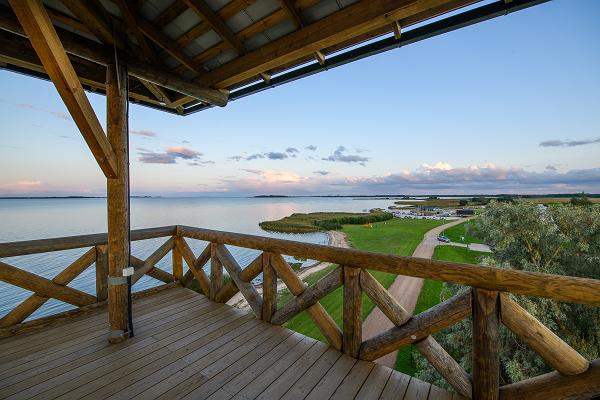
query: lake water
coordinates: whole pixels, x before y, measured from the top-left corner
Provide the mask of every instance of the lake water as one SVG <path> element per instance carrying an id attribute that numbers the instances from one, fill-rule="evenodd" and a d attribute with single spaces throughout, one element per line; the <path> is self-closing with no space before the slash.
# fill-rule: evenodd
<path id="1" fill-rule="evenodd" d="M 260 221 L 278 219 L 296 212 L 338 211 L 361 212 L 378 207 L 384 209 L 393 204 L 393 200 L 338 198 L 132 198 L 131 203 L 131 228 L 136 229 L 178 224 L 220 230 L 267 236 L 323 244 L 327 243 L 327 235 L 321 233 L 299 234 L 282 234 L 263 231 L 258 225 Z M 0 242 L 6 242 L 106 232 L 106 199 L 0 199 Z M 7 263 L 50 279 L 85 252 L 87 248 L 2 259 Z M 0 317 L 28 297 L 31 292 L 0 282 Z M 71 282 L 69 286 L 95 295 L 95 266 L 93 265 Z M 132 243 L 132 254 L 144 260 L 168 238 L 159 238 Z M 30 319 L 70 309 L 70 305 L 51 299 L 33 314 Z M 259 253 L 254 250 L 230 247 L 233 254 L 243 268 Z M 160 284 L 156 280 L 145 276 L 134 285 L 133 290 L 137 291 Z M 197 256 L 206 244 L 199 241 L 187 240 Z M 170 253 L 157 266 L 170 272 Z"/>

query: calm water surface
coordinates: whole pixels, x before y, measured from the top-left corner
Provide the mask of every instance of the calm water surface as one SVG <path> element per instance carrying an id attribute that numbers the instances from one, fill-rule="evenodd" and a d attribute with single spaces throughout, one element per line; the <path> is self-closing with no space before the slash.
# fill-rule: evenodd
<path id="1" fill-rule="evenodd" d="M 281 218 L 295 212 L 339 211 L 362 212 L 376 207 L 387 208 L 393 200 L 357 200 L 349 198 L 133 198 L 131 202 L 131 226 L 135 229 L 178 224 L 323 244 L 327 243 L 327 236 L 321 233 L 301 234 L 282 234 L 263 231 L 257 224 L 262 221 Z M 106 232 L 106 199 L 0 199 L 0 242 L 16 241 Z M 2 259 L 12 265 L 51 279 L 85 252 L 88 248 Z M 0 282 L 0 317 L 28 297 L 31 292 Z M 91 294 L 95 294 L 95 271 L 93 264 L 68 285 Z M 167 238 L 159 238 L 132 243 L 132 254 L 144 259 L 160 246 Z M 35 318 L 72 308 L 72 306 L 51 299 L 29 318 Z M 253 250 L 229 247 L 242 267 L 248 264 L 259 252 Z M 146 276 L 134 285 L 133 290 L 137 291 L 157 285 L 158 281 Z M 200 241 L 187 240 L 197 256 L 206 244 Z M 157 266 L 170 272 L 170 253 Z"/>

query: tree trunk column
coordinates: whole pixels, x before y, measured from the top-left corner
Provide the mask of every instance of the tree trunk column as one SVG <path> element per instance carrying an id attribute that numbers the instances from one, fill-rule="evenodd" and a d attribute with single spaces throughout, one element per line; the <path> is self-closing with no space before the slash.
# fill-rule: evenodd
<path id="1" fill-rule="evenodd" d="M 109 334 L 109 342 L 114 343 L 120 342 L 127 338 L 128 314 L 127 282 L 123 274 L 123 269 L 129 266 L 129 153 L 128 138 L 127 91 L 127 71 L 125 66 L 119 65 L 107 65 L 107 74 L 106 90 L 107 102 L 107 132 L 108 140 L 114 152 L 116 160 L 118 177 L 107 181 L 108 233 L 108 271 L 109 275 L 108 308 L 110 329 Z"/>
<path id="2" fill-rule="evenodd" d="M 474 288 L 472 299 L 473 360 L 472 373 L 472 398 L 476 400 L 499 400 L 499 374 L 500 352 L 499 321 L 499 295 L 497 291 L 491 291 L 482 289 Z"/>

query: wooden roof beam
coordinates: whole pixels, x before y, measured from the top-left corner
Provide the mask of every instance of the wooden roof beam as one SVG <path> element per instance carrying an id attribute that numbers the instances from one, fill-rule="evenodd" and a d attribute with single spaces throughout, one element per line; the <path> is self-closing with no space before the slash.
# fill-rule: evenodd
<path id="1" fill-rule="evenodd" d="M 282 6 L 287 12 L 290 16 L 297 30 L 303 27 L 304 27 L 304 23 L 300 14 L 295 5 L 293 0 L 280 0 L 280 2 Z"/>
<path id="2" fill-rule="evenodd" d="M 243 43 L 236 36 L 219 16 L 202 0 L 184 0 L 187 5 L 197 14 L 221 37 L 240 54 L 245 54 L 245 49 Z"/>
<path id="3" fill-rule="evenodd" d="M 93 3 L 89 1 L 75 0 L 61 0 L 64 4 L 83 24 L 95 36 L 104 44 L 113 44 L 113 40 L 114 40 L 111 27 L 100 14 L 99 10 L 93 9 Z"/>
<path id="4" fill-rule="evenodd" d="M 102 170 L 107 178 L 114 178 L 118 176 L 117 172 L 115 155 L 92 107 L 83 90 L 82 86 L 64 49 L 41 0 L 10 0 L 9 2 L 45 69 L 58 91 L 66 106 Z"/>
<path id="5" fill-rule="evenodd" d="M 293 32 L 254 51 L 236 59 L 214 70 L 208 72 L 201 80 L 206 84 L 220 88 L 226 88 L 250 78 L 261 72 L 272 69 L 338 43 L 370 32 L 384 26 L 390 26 L 393 22 L 447 3 L 456 3 L 452 0 L 436 0 L 426 1 L 404 0 L 370 0 L 355 3 L 298 31 Z"/>

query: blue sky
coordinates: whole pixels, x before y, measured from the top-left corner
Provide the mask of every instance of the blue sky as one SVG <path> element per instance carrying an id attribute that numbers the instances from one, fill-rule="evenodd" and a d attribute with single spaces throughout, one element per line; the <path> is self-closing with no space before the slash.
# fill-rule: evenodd
<path id="1" fill-rule="evenodd" d="M 600 2 L 593 0 L 555 0 L 542 5 L 360 61 L 230 103 L 227 107 L 179 117 L 134 105 L 130 108 L 132 194 L 162 196 L 285 194 L 493 193 L 600 192 L 600 22 Z M 2 120 L 0 150 L 0 195 L 105 195 L 105 180 L 51 83 L 0 70 L 0 116 Z M 102 123 L 105 119 L 105 97 L 87 94 Z"/>

